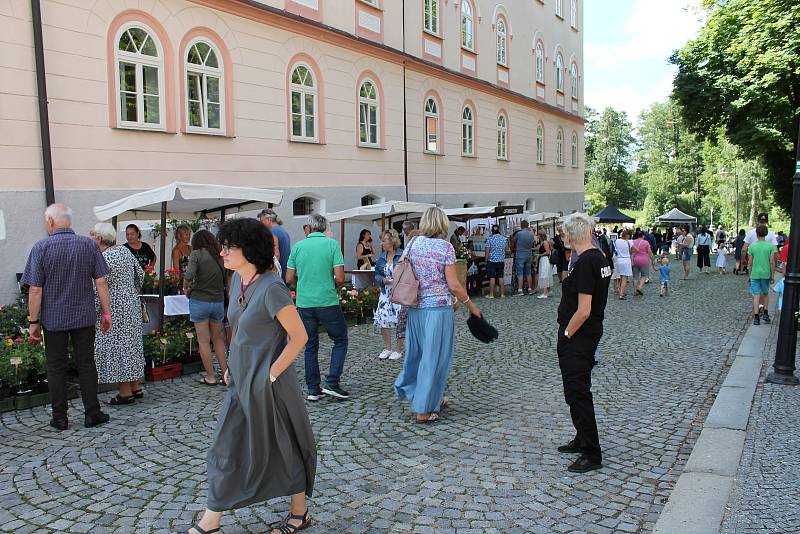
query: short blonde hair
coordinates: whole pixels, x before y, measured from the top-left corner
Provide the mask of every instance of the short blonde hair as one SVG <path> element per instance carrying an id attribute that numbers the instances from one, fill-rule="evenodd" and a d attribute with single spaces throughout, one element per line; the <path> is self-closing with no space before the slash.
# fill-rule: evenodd
<path id="1" fill-rule="evenodd" d="M 447 235 L 449 227 L 449 219 L 442 209 L 436 206 L 432 206 L 425 211 L 420 221 L 419 228 L 421 234 L 427 237 L 445 239 Z"/>
<path id="2" fill-rule="evenodd" d="M 401 243 L 398 232 L 393 229 L 388 229 L 381 232 L 380 236 L 381 240 L 388 235 L 390 237 L 395 248 L 399 247 Z"/>
<path id="3" fill-rule="evenodd" d="M 117 233 L 115 227 L 111 224 L 102 222 L 96 224 L 90 232 L 90 236 L 99 240 L 106 246 L 110 247 L 115 245 L 117 240 Z"/>
<path id="4" fill-rule="evenodd" d="M 595 226 L 594 219 L 585 213 L 577 212 L 569 215 L 564 219 L 563 226 L 564 231 L 570 241 L 577 241 L 591 238 L 591 233 Z"/>

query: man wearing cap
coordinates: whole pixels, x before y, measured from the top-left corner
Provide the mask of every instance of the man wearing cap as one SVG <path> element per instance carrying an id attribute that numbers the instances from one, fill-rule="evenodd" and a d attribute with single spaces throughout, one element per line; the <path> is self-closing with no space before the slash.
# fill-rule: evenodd
<path id="1" fill-rule="evenodd" d="M 489 279 L 490 289 L 490 294 L 486 297 L 491 299 L 495 298 L 495 287 L 496 281 L 499 286 L 500 292 L 500 298 L 504 298 L 504 266 L 507 241 L 506 237 L 500 234 L 500 229 L 498 225 L 491 226 L 491 236 L 486 240 L 485 253 L 487 263 L 486 266 L 486 275 Z"/>
<path id="2" fill-rule="evenodd" d="M 268 208 L 261 211 L 258 216 L 259 219 L 263 225 L 270 229 L 273 234 L 275 250 L 274 254 L 278 259 L 281 269 L 283 279 L 286 280 L 286 274 L 288 258 L 291 251 L 291 240 L 287 232 L 282 228 L 280 220 L 274 210 Z"/>
<path id="3" fill-rule="evenodd" d="M 746 233 L 741 257 L 742 269 L 747 268 L 750 258 L 748 255 L 748 248 L 758 240 L 757 229 L 755 228 Z M 771 322 L 768 312 L 769 304 L 769 290 L 767 293 L 761 295 L 761 305 L 759 306 L 761 314 L 761 320 L 768 324 Z M 774 232 L 768 231 L 764 240 L 774 246 L 775 250 L 774 254 L 777 254 L 778 248 L 778 242 L 777 237 Z M 757 215 L 757 225 L 768 225 L 768 213 L 762 212 Z"/>

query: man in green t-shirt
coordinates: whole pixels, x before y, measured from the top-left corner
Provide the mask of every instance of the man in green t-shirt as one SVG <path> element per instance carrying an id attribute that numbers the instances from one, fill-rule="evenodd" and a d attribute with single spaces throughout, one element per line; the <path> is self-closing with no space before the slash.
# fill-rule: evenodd
<path id="1" fill-rule="evenodd" d="M 771 322 L 768 312 L 768 306 L 769 286 L 773 279 L 773 273 L 776 267 L 775 255 L 777 251 L 773 244 L 765 239 L 768 233 L 767 225 L 759 224 L 756 229 L 757 240 L 748 247 L 747 252 L 751 266 L 750 277 L 751 292 L 753 296 L 753 311 L 754 315 L 753 324 L 759 326 L 761 320 L 768 324 Z"/>
<path id="2" fill-rule="evenodd" d="M 325 236 L 328 224 L 327 219 L 318 213 L 308 216 L 307 226 L 311 229 L 305 239 L 295 244 L 288 258 L 286 276 L 287 285 L 297 280 L 296 305 L 308 335 L 305 351 L 305 376 L 308 392 L 308 400 L 317 402 L 323 393 L 341 399 L 349 399 L 349 394 L 341 388 L 339 383 L 348 347 L 347 325 L 339 301 L 336 285 L 344 283 L 344 258 L 337 242 Z M 333 342 L 330 360 L 330 368 L 325 385 L 321 387 L 318 356 L 320 323 L 324 328 Z"/>

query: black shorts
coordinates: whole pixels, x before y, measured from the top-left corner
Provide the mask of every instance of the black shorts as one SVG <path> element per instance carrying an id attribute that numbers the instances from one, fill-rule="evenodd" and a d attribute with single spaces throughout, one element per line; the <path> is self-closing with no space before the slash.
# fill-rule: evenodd
<path id="1" fill-rule="evenodd" d="M 504 278 L 504 262 L 486 262 L 486 278 Z"/>

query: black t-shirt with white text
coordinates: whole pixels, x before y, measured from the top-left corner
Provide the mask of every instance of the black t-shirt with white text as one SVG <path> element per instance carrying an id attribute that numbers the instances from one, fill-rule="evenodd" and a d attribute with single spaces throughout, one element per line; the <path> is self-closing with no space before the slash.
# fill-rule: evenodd
<path id="1" fill-rule="evenodd" d="M 592 296 L 591 311 L 589 317 L 575 334 L 599 336 L 603 334 L 603 325 L 604 313 L 608 298 L 608 291 L 612 271 L 609 263 L 602 252 L 594 247 L 583 252 L 575 262 L 562 284 L 562 297 L 558 309 L 558 323 L 562 328 L 567 326 L 570 320 L 578 308 L 578 293 L 588 294 Z"/>

